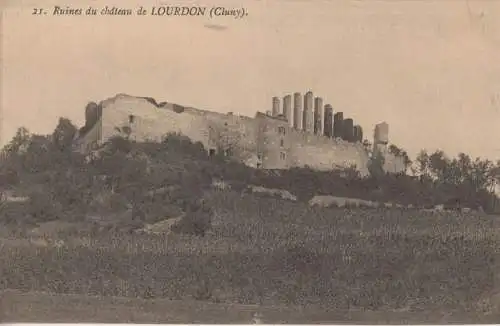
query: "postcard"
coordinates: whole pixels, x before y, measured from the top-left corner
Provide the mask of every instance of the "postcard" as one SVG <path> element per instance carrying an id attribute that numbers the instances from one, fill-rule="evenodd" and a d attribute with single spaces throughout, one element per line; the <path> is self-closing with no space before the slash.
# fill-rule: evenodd
<path id="1" fill-rule="evenodd" d="M 170 1 L 106 0 L 11 0 L 2 5 L 1 27 L 0 232 L 0 318 L 2 322 L 258 324 L 385 324 L 498 323 L 500 319 L 499 251 L 500 184 L 500 1 L 482 0 L 353 1 L 245 0 Z"/>

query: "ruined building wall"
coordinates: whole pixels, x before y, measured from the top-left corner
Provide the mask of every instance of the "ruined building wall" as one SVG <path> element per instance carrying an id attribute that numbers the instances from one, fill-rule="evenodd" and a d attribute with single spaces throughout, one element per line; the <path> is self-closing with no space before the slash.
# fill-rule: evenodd
<path id="1" fill-rule="evenodd" d="M 303 167 L 308 166 L 313 169 L 320 170 L 329 170 L 347 167 L 355 165 L 362 175 L 367 175 L 368 154 L 361 144 L 354 144 L 329 138 L 311 133 L 290 128 L 286 120 L 279 119 L 261 114 L 257 114 L 260 134 L 258 149 L 262 156 L 262 167 L 268 169 L 285 169 L 293 167 Z"/>
<path id="2" fill-rule="evenodd" d="M 130 127 L 130 139 L 138 141 L 161 141 L 166 134 L 173 132 L 180 133 L 188 137 L 194 142 L 201 142 L 208 151 L 227 150 L 238 159 L 251 166 L 257 166 L 256 142 L 257 136 L 257 126 L 253 119 L 230 114 L 224 114 L 187 107 L 171 103 L 164 103 L 159 107 L 146 99 L 121 94 L 101 102 L 102 110 L 102 116 L 92 129 L 86 132 L 77 142 L 80 151 L 88 151 L 90 143 L 101 144 L 116 135 L 122 134 L 119 129 L 125 127 Z"/>
<path id="3" fill-rule="evenodd" d="M 178 108 L 173 104 L 165 104 L 161 109 L 145 99 L 126 95 L 119 95 L 102 102 L 103 111 L 102 118 L 102 142 L 119 133 L 118 128 L 129 127 L 131 131 L 130 139 L 138 141 L 161 141 L 164 136 L 170 132 L 178 132 L 185 135 L 195 142 L 201 142 L 204 146 L 208 147 L 209 143 L 208 122 L 203 115 L 195 115 L 188 112 L 182 112 L 182 108 Z"/>
<path id="4" fill-rule="evenodd" d="M 85 109 L 85 125 L 77 131 L 73 145 L 74 149 L 82 153 L 90 151 L 98 147 L 102 138 L 102 106 L 97 104 L 93 102 L 89 102 Z"/>
<path id="5" fill-rule="evenodd" d="M 354 144 L 343 141 L 338 141 L 334 139 L 308 133 L 301 132 L 293 129 L 290 133 L 290 143 L 291 143 L 289 155 L 290 157 L 290 165 L 300 167 L 308 166 L 313 169 L 322 170 L 329 170 L 348 167 L 352 165 L 357 167 L 362 175 L 367 175 L 368 154 L 360 144 Z"/>
<path id="6" fill-rule="evenodd" d="M 209 131 L 209 143 L 207 147 L 208 150 L 228 150 L 227 154 L 238 159 L 249 166 L 256 167 L 258 163 L 257 152 L 257 146 L 258 126 L 253 118 L 231 114 L 226 114 L 212 113 L 206 115 Z"/>
<path id="7" fill-rule="evenodd" d="M 356 166 L 362 175 L 367 175 L 369 156 L 367 149 L 362 145 L 363 133 L 361 126 L 355 124 L 352 118 L 344 118 L 344 112 L 338 112 L 334 114 L 332 106 L 328 104 L 323 107 L 322 98 L 314 98 L 312 91 L 307 91 L 303 98 L 299 92 L 293 93 L 294 106 L 292 122 L 290 105 L 291 96 L 287 94 L 284 98 L 288 99 L 288 104 L 284 104 L 284 116 L 280 116 L 279 98 L 274 97 L 272 104 L 272 114 L 257 114 L 259 129 L 258 150 L 262 159 L 262 167 L 272 169 L 284 169 L 292 167 L 308 166 L 314 169 L 325 170 L 352 166 Z M 388 134 L 388 125 L 384 122 L 376 126 L 374 136 L 374 152 L 381 152 L 385 158 L 384 168 L 386 172 L 397 173 L 405 170 L 403 159 L 387 152 Z M 290 120 L 284 122 L 281 117 Z"/>
<path id="8" fill-rule="evenodd" d="M 368 154 L 361 144 L 357 143 L 349 143 L 345 141 L 320 136 L 293 130 L 290 134 L 292 146 L 289 155 L 290 155 L 291 165 L 300 167 L 307 166 L 319 170 L 329 170 L 341 168 L 347 168 L 354 165 L 363 176 L 368 175 Z"/>
<path id="9" fill-rule="evenodd" d="M 102 117 L 99 117 L 91 122 L 92 124 L 87 125 L 87 128 L 82 128 L 77 132 L 76 139 L 72 147 L 79 152 L 84 153 L 88 152 L 96 148 L 101 144 L 102 136 Z"/>
<path id="10" fill-rule="evenodd" d="M 385 122 L 381 122 L 375 126 L 374 132 L 373 151 L 374 154 L 380 153 L 384 158 L 384 171 L 391 173 L 400 173 L 406 169 L 404 159 L 401 157 L 396 156 L 388 151 L 389 135 L 389 125 Z"/>
<path id="11" fill-rule="evenodd" d="M 406 167 L 405 166 L 404 158 L 397 156 L 396 156 L 391 153 L 386 153 L 384 159 L 384 166 L 383 168 L 385 172 L 390 173 L 400 173 L 404 171 L 405 171 Z"/>
<path id="12" fill-rule="evenodd" d="M 312 116 L 306 116 L 310 131 L 297 130 L 290 125 L 305 121 L 294 117 L 288 121 L 284 115 L 272 116 L 260 113 L 253 118 L 231 114 L 223 114 L 164 102 L 160 104 L 146 98 L 135 97 L 121 94 L 101 102 L 102 114 L 92 126 L 88 128 L 74 144 L 83 151 L 88 150 L 97 143 L 101 144 L 111 137 L 120 133 L 118 128 L 129 127 L 131 131 L 130 138 L 139 141 L 153 140 L 160 141 L 167 133 L 176 132 L 183 134 L 195 142 L 201 142 L 210 153 L 220 150 L 228 150 L 231 155 L 250 166 L 271 169 L 283 169 L 308 166 L 318 170 L 328 170 L 355 165 L 363 176 L 367 174 L 368 153 L 360 143 L 351 143 L 326 137 L 319 133 L 315 135 Z M 404 167 L 402 159 L 385 152 L 385 169 L 389 172 L 400 172 Z M 325 134 L 332 133 L 333 118 L 331 106 L 326 104 L 323 115 L 325 120 L 322 129 Z M 388 130 L 384 124 L 377 128 L 377 148 L 385 149 Z M 287 97 L 282 111 L 276 104 L 274 112 L 292 113 L 291 97 Z M 300 113 L 298 118 L 304 118 L 302 107 L 303 101 L 299 100 L 296 107 Z M 306 107 L 314 114 L 314 107 L 306 100 Z M 321 99 L 315 107 L 323 105 Z M 95 117 L 90 111 L 88 117 Z"/>
<path id="13" fill-rule="evenodd" d="M 291 127 L 286 119 L 282 119 L 275 117 L 271 117 L 258 112 L 255 118 L 258 127 L 257 148 L 257 152 L 261 163 L 261 167 L 265 169 L 286 169 L 291 167 L 289 157 L 289 153 L 292 142 L 288 135 L 293 128 Z"/>

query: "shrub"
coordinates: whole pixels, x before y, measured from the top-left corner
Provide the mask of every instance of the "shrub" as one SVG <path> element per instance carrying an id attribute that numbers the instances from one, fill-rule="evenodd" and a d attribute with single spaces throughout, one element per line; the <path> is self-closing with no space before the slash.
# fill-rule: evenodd
<path id="1" fill-rule="evenodd" d="M 131 151 L 132 147 L 133 146 L 131 141 L 121 136 L 113 136 L 109 141 L 107 148 L 111 153 L 113 153 L 117 151 L 125 153 L 129 153 Z"/>
<path id="2" fill-rule="evenodd" d="M 41 192 L 38 192 L 31 194 L 30 199 L 27 206 L 27 214 L 32 217 L 33 220 L 37 222 L 44 222 L 58 219 L 63 217 L 63 208 L 59 202 L 52 197 L 50 193 Z"/>
<path id="3" fill-rule="evenodd" d="M 188 137 L 179 133 L 169 133 L 162 139 L 162 149 L 168 151 L 181 153 L 189 157 L 204 160 L 208 158 L 208 155 L 206 150 L 201 142 L 194 142 Z"/>
<path id="4" fill-rule="evenodd" d="M 3 188 L 7 188 L 11 186 L 14 186 L 19 184 L 19 176 L 16 170 L 9 169 L 6 171 L 1 171 L 0 169 L 0 189 Z"/>
<path id="5" fill-rule="evenodd" d="M 204 203 L 202 202 L 196 202 L 187 207 L 186 213 L 183 217 L 177 224 L 173 225 L 171 229 L 174 233 L 187 234 L 199 236 L 205 236 L 206 232 L 211 229 L 211 223 L 212 219 L 213 209 Z"/>

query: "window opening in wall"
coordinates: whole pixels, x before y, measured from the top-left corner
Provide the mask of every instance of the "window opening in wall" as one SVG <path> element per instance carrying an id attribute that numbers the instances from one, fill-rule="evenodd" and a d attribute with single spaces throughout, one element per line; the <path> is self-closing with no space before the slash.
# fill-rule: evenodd
<path id="1" fill-rule="evenodd" d="M 129 115 L 129 123 L 134 123 L 135 117 L 134 115 Z"/>
<path id="2" fill-rule="evenodd" d="M 284 147 L 284 140 L 282 139 L 280 139 L 280 146 L 283 147 Z"/>
<path id="3" fill-rule="evenodd" d="M 281 160 L 285 160 L 286 159 L 286 155 L 285 152 L 281 152 L 280 154 L 280 158 Z"/>
<path id="4" fill-rule="evenodd" d="M 209 151 L 209 155 L 210 157 L 215 156 L 216 152 L 215 149 L 210 149 Z"/>
<path id="5" fill-rule="evenodd" d="M 285 127 L 280 126 L 282 127 L 278 127 L 278 133 L 281 134 L 285 135 Z"/>

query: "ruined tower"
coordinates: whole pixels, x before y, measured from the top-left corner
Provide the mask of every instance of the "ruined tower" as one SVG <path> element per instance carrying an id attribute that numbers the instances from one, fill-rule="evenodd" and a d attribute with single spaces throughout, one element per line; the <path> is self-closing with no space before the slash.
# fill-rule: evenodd
<path id="1" fill-rule="evenodd" d="M 280 103 L 280 99 L 277 97 L 273 97 L 272 100 L 272 116 L 276 117 L 280 115 L 281 114 Z"/>
<path id="2" fill-rule="evenodd" d="M 387 150 L 387 147 L 389 139 L 388 140 L 389 127 L 387 123 L 385 122 L 381 122 L 375 126 L 374 135 L 373 150 L 374 154 L 377 153 L 385 154 Z"/>
<path id="3" fill-rule="evenodd" d="M 344 138 L 342 137 L 343 135 L 343 112 L 337 112 L 334 116 L 333 121 L 334 119 L 333 126 L 333 137 L 336 138 Z"/>
<path id="4" fill-rule="evenodd" d="M 318 135 L 324 135 L 324 130 L 323 115 L 324 117 L 323 108 L 323 99 L 320 97 L 316 97 L 314 101 L 314 133 Z"/>
<path id="5" fill-rule="evenodd" d="M 292 108 L 292 99 L 291 95 L 287 95 L 283 97 L 283 113 L 288 122 L 290 127 L 293 127 L 294 123 L 293 121 Z"/>
<path id="6" fill-rule="evenodd" d="M 344 120 L 342 124 L 342 139 L 349 142 L 354 142 L 354 122 L 352 118 L 348 118 Z"/>
<path id="7" fill-rule="evenodd" d="M 303 128 L 303 120 L 302 97 L 301 93 L 297 92 L 295 93 L 294 94 L 294 122 L 293 127 L 298 130 L 302 130 Z"/>
<path id="8" fill-rule="evenodd" d="M 363 140 L 363 134 L 362 127 L 359 125 L 355 125 L 354 128 L 354 141 L 357 142 L 362 142 Z"/>
<path id="9" fill-rule="evenodd" d="M 85 125 L 88 129 L 89 128 L 98 120 L 99 116 L 99 106 L 94 102 L 89 102 L 86 107 L 85 110 Z"/>
<path id="10" fill-rule="evenodd" d="M 333 133 L 333 109 L 331 105 L 327 103 L 324 107 L 324 135 L 327 137 L 332 137 Z"/>
<path id="11" fill-rule="evenodd" d="M 314 109 L 313 107 L 314 103 L 314 99 L 312 91 L 309 91 L 305 94 L 304 99 L 303 122 L 303 130 L 309 133 L 313 133 L 314 131 Z"/>

